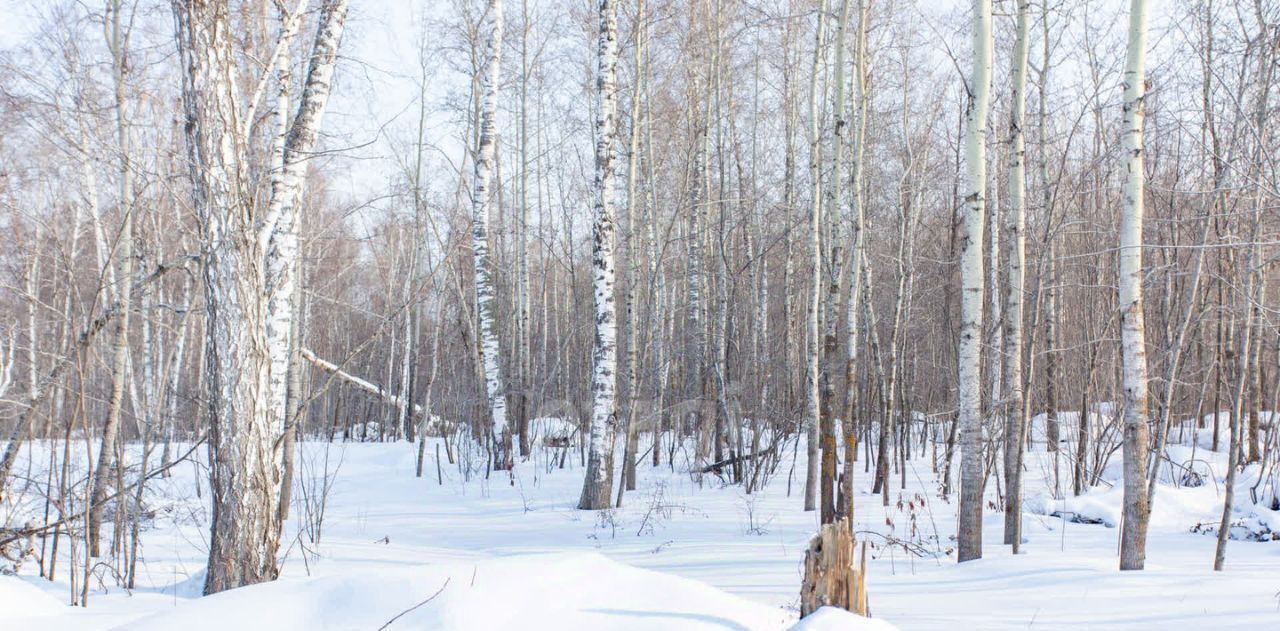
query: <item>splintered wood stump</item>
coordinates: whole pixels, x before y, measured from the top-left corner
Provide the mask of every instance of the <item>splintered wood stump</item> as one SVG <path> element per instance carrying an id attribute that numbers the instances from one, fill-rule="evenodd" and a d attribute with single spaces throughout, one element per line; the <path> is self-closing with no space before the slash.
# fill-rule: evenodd
<path id="1" fill-rule="evenodd" d="M 864 578 L 865 574 L 866 552 L 864 543 L 860 567 L 856 567 L 854 562 L 855 540 L 846 518 L 835 523 L 823 525 L 819 533 L 811 539 L 805 558 L 804 576 L 801 591 L 801 617 L 806 616 L 824 606 L 839 607 L 860 615 L 867 615 L 867 599 Z"/>

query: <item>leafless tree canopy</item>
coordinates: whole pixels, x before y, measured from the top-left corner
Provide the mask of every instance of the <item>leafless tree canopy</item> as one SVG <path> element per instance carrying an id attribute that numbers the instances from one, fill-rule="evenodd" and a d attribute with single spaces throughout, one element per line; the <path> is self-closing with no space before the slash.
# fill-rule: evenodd
<path id="1" fill-rule="evenodd" d="M 855 475 L 883 499 L 907 484 L 907 459 L 924 457 L 940 478 L 939 496 L 959 498 L 958 560 L 981 558 L 983 510 L 1004 510 L 1005 543 L 1019 548 L 1026 451 L 1052 451 L 1052 495 L 1084 494 L 1112 461 L 1122 462 L 1125 494 L 1119 566 L 1143 568 L 1147 520 L 1162 478 L 1182 476 L 1166 448 L 1197 434 L 1231 457 L 1216 565 L 1224 565 L 1237 471 L 1260 467 L 1250 503 L 1276 507 L 1280 427 L 1270 421 L 1280 389 L 1280 313 L 1271 283 L 1280 249 L 1276 75 L 1280 49 L 1280 2 L 1261 0 L 1144 1 L 1006 0 L 947 3 L 864 0 L 459 0 L 348 3 L 344 0 L 55 0 L 9 4 L 14 18 L 0 53 L 0 321 L 0 500 L 41 508 L 42 521 L 0 523 L 0 543 L 38 536 L 41 573 L 72 572 L 80 603 L 88 602 L 92 559 L 108 559 L 122 585 L 134 583 L 139 514 L 150 481 L 186 457 L 206 465 L 211 506 L 207 593 L 274 579 L 295 489 L 295 440 L 416 442 L 421 477 L 429 439 L 442 439 L 448 462 L 505 484 L 537 448 L 586 463 L 580 509 L 620 506 L 640 467 L 675 466 L 754 491 L 771 478 L 794 477 L 797 509 L 819 511 L 821 523 L 852 523 Z M 49 476 L 30 478 L 15 468 L 23 444 L 49 445 Z M 75 547 L 70 568 L 57 568 L 58 545 Z"/>

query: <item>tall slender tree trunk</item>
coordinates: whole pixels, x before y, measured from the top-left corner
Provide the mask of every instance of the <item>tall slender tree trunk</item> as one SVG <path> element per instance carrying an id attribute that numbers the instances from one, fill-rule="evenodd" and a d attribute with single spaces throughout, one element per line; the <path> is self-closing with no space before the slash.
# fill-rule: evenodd
<path id="1" fill-rule="evenodd" d="M 478 144 L 475 156 L 472 198 L 472 242 L 476 311 L 478 320 L 479 353 L 484 375 L 484 391 L 495 468 L 508 469 L 512 463 L 510 431 L 508 427 L 507 406 L 502 370 L 501 348 L 498 338 L 496 291 L 494 276 L 494 264 L 491 260 L 489 241 L 489 219 L 491 190 L 496 148 L 496 120 L 504 25 L 502 0 L 490 0 L 485 16 L 488 22 L 488 35 L 485 41 L 485 65 L 481 80 L 481 106 Z"/>
<path id="2" fill-rule="evenodd" d="M 516 247 L 518 272 L 516 294 L 516 375 L 513 381 L 516 393 L 515 402 L 515 420 L 521 457 L 527 459 L 531 453 L 529 430 L 529 404 L 531 397 L 531 373 L 532 365 L 530 345 L 531 308 L 530 295 L 530 261 L 532 250 L 528 229 L 530 210 L 529 184 L 530 180 L 529 170 L 530 160 L 528 127 L 529 121 L 528 95 L 531 71 L 530 66 L 529 43 L 531 27 L 531 17 L 528 0 L 521 0 L 522 26 L 520 49 L 519 154 L 519 211 L 517 243 Z"/>
<path id="3" fill-rule="evenodd" d="M 1143 314 L 1142 263 L 1144 196 L 1144 169 L 1145 63 L 1147 20 L 1147 0 L 1131 0 L 1127 59 L 1124 77 L 1124 145 L 1126 161 L 1126 180 L 1120 234 L 1119 304 L 1121 317 L 1121 360 L 1123 376 L 1123 470 L 1124 482 L 1120 570 L 1141 570 L 1144 566 L 1148 518 L 1148 500 L 1146 483 L 1148 439 L 1148 394 L 1145 327 Z"/>
<path id="4" fill-rule="evenodd" d="M 786 216 L 784 235 L 785 246 L 782 279 L 782 319 L 781 342 L 783 349 L 783 372 L 786 377 L 783 392 L 783 408 L 790 412 L 797 408 L 796 384 L 802 372 L 799 365 L 799 344 L 795 343 L 795 307 L 792 287 L 795 274 L 795 240 L 793 230 L 798 209 L 796 186 L 797 150 L 796 146 L 798 109 L 793 94 L 792 50 L 795 30 L 794 21 L 788 20 L 784 26 L 783 45 L 783 57 L 784 67 L 782 79 L 783 151 L 783 205 Z"/>
<path id="5" fill-rule="evenodd" d="M 692 173 L 689 185 L 690 200 L 687 225 L 687 259 L 686 274 L 687 316 L 684 333 L 685 349 L 684 390 L 685 400 L 693 402 L 692 410 L 683 410 L 677 440 L 684 435 L 684 423 L 690 424 L 698 438 L 694 456 L 697 467 L 705 464 L 705 443 L 702 439 L 705 358 L 704 313 L 704 215 L 709 195 L 707 184 L 709 132 L 710 111 L 700 112 L 692 102 L 690 108 L 693 119 Z"/>
<path id="6" fill-rule="evenodd" d="M 288 393 L 286 399 L 284 431 L 281 450 L 282 467 L 281 484 L 278 506 L 278 519 L 282 526 L 289 516 L 292 496 L 296 457 L 296 440 L 301 431 L 301 426 L 306 414 L 306 398 L 303 394 L 303 363 L 301 351 L 304 344 L 303 336 L 303 325 L 305 321 L 306 303 L 303 297 L 302 285 L 300 281 L 294 291 L 294 313 L 290 343 L 290 357 L 288 367 Z M 296 276 L 301 280 L 301 257 L 297 262 Z"/>
<path id="7" fill-rule="evenodd" d="M 1016 555 L 1021 539 L 1021 518 L 1023 514 L 1023 450 L 1025 446 L 1023 411 L 1023 270 L 1027 257 L 1027 157 L 1027 142 L 1024 131 L 1027 120 L 1027 47 L 1030 28 L 1030 0 L 1018 0 L 1018 35 L 1015 39 L 1011 74 L 1013 83 L 1009 119 L 1009 213 L 1005 221 L 1005 229 L 1009 236 L 1009 293 L 1005 313 L 1005 424 L 1005 545 L 1012 545 Z"/>
<path id="8" fill-rule="evenodd" d="M 1259 280 L 1257 271 L 1261 263 L 1260 248 L 1258 242 L 1260 217 L 1255 216 L 1248 262 L 1249 268 L 1244 274 L 1245 280 L 1241 302 L 1245 313 L 1244 320 L 1238 327 L 1237 368 L 1237 379 L 1232 402 L 1230 437 L 1227 471 L 1223 487 L 1223 507 L 1217 535 L 1214 562 L 1214 571 L 1222 571 L 1225 567 L 1225 555 L 1227 543 L 1230 537 L 1231 519 L 1234 509 L 1235 486 L 1238 470 L 1245 455 L 1245 404 L 1253 339 L 1254 321 L 1260 314 L 1259 303 L 1255 301 L 1258 297 Z"/>
<path id="9" fill-rule="evenodd" d="M 1001 273 L 1000 264 L 1002 244 L 1002 221 L 1000 206 L 999 134 L 989 131 L 994 127 L 998 127 L 999 121 L 998 116 L 995 124 L 989 123 L 988 144 L 986 153 L 988 161 L 988 197 L 985 202 L 987 222 L 984 247 L 987 255 L 985 271 L 987 278 L 985 292 L 988 301 L 983 315 L 987 325 L 987 339 L 984 359 L 985 369 L 984 376 L 988 389 L 987 416 L 996 419 L 1001 418 L 1005 399 L 1003 370 L 1004 366 L 1004 322 L 1003 303 L 1005 296 L 1001 296 Z"/>
<path id="10" fill-rule="evenodd" d="M 841 272 L 840 263 L 840 240 L 834 227 L 830 235 L 830 256 L 825 280 L 826 284 L 824 335 L 821 347 L 820 420 L 821 446 L 820 519 L 822 524 L 833 523 L 836 519 L 837 467 L 838 450 L 835 427 L 836 420 L 835 389 L 838 345 L 837 330 Z M 850 0 L 841 0 L 834 31 L 835 56 L 832 74 L 834 126 L 831 150 L 831 183 L 826 192 L 827 200 L 826 207 L 832 216 L 827 220 L 834 225 L 843 196 L 844 139 L 848 122 L 844 82 L 845 42 Z"/>
<path id="11" fill-rule="evenodd" d="M 1045 392 L 1045 430 L 1046 450 L 1054 453 L 1054 484 L 1057 491 L 1057 452 L 1059 445 L 1059 390 L 1058 367 L 1060 363 L 1058 347 L 1058 288 L 1057 235 L 1053 220 L 1054 191 L 1049 174 L 1049 137 L 1048 92 L 1050 65 L 1050 14 L 1048 0 L 1041 0 L 1041 43 L 1037 110 L 1039 150 L 1038 163 L 1041 202 L 1045 219 L 1044 246 L 1046 251 L 1043 277 L 1037 280 L 1043 294 L 1036 299 L 1041 303 L 1042 311 L 1039 315 L 1044 319 Z M 1088 410 L 1082 410 L 1078 430 L 1088 428 Z M 1033 433 L 1028 431 L 1024 447 L 1030 448 L 1034 442 Z M 1087 443 L 1076 442 L 1077 451 L 1082 452 L 1088 449 Z M 1082 386 L 1085 391 L 1089 388 L 1087 376 Z"/>
<path id="12" fill-rule="evenodd" d="M 822 345 L 820 322 L 822 303 L 822 212 L 823 204 L 821 174 L 821 154 L 819 88 L 825 36 L 824 26 L 828 0 L 820 0 L 815 31 L 813 61 L 809 87 L 810 147 L 810 174 L 812 190 L 810 221 L 810 241 L 813 276 L 807 318 L 808 364 L 806 374 L 807 409 L 805 419 L 807 446 L 807 461 L 804 506 L 805 511 L 817 510 L 818 506 L 821 452 L 819 430 L 820 406 L 820 384 Z"/>
<path id="13" fill-rule="evenodd" d="M 1243 276 L 1244 284 L 1241 301 L 1243 320 L 1239 326 L 1237 358 L 1238 371 L 1233 403 L 1227 475 L 1224 482 L 1224 495 L 1222 515 L 1218 530 L 1213 570 L 1222 571 L 1225 567 L 1225 553 L 1231 525 L 1237 475 L 1245 457 L 1257 454 L 1257 430 L 1251 419 L 1247 426 L 1244 418 L 1246 393 L 1256 377 L 1250 374 L 1250 366 L 1254 359 L 1254 351 L 1251 346 L 1262 344 L 1254 336 L 1261 336 L 1263 302 L 1265 298 L 1265 281 L 1261 234 L 1265 202 L 1264 192 L 1257 190 L 1254 194 L 1250 222 L 1249 254 Z M 1254 164 L 1263 165 L 1268 145 L 1268 125 L 1270 121 L 1269 96 L 1274 70 L 1272 57 L 1276 43 L 1267 31 L 1275 27 L 1267 25 L 1259 3 L 1255 9 L 1263 39 L 1258 64 L 1258 92 L 1254 125 Z M 1256 395 L 1249 397 L 1256 406 Z M 1262 176 L 1260 167 L 1254 177 Z"/>
<path id="14" fill-rule="evenodd" d="M 595 320 L 592 379 L 592 413 L 587 464 L 578 508 L 589 510 L 605 509 L 610 505 L 614 447 L 617 417 L 616 390 L 617 382 L 615 280 L 614 258 L 615 240 L 615 150 L 617 99 L 617 25 L 616 6 L 613 0 L 598 0 L 599 29 L 597 51 L 596 97 L 595 198 L 593 236 L 593 277 Z"/>
<path id="15" fill-rule="evenodd" d="M 113 0 L 109 5 L 108 47 L 111 51 L 116 113 L 117 141 L 120 154 L 118 203 L 121 215 L 121 226 L 118 243 L 119 273 L 114 277 L 118 284 L 115 293 L 120 306 L 120 314 L 115 323 L 111 365 L 111 384 L 107 416 L 103 429 L 99 452 L 94 471 L 87 534 L 90 555 L 99 557 L 102 521 L 107 495 L 111 464 L 115 462 L 129 361 L 129 338 L 133 276 L 133 176 L 132 172 L 128 104 L 126 95 L 128 71 L 126 55 L 127 34 L 122 28 L 123 0 Z"/>
<path id="16" fill-rule="evenodd" d="M 1022 364 L 1023 340 L 1022 330 L 1024 290 L 1025 240 L 1025 111 L 1030 11 L 1030 0 L 1017 0 L 1017 29 L 1012 62 L 1012 99 L 1010 115 L 1009 176 L 1009 213 L 1006 219 L 1006 228 L 1010 241 L 1008 265 L 1008 295 L 1005 319 L 1004 390 L 1007 401 L 1005 407 L 1004 467 L 1006 491 L 1004 543 L 1011 546 L 1015 554 L 1019 551 L 1021 536 L 1022 489 L 1022 464 L 1025 441 L 1024 436 Z"/>
<path id="17" fill-rule="evenodd" d="M 986 196 L 986 155 L 987 118 L 992 67 L 991 0 L 974 0 L 973 58 L 966 117 L 966 182 L 964 228 L 961 259 L 961 333 L 958 351 L 959 375 L 959 423 L 961 435 L 961 495 L 958 525 L 958 560 L 962 562 L 982 558 L 982 522 L 985 467 L 983 452 L 985 444 L 981 386 L 981 355 L 984 287 L 983 264 L 983 238 Z"/>
<path id="18" fill-rule="evenodd" d="M 624 482 L 618 494 L 618 505 L 621 505 L 623 491 L 636 490 L 636 465 L 638 442 L 639 367 L 641 332 L 638 314 L 634 307 L 641 277 L 640 254 L 641 239 L 638 232 L 637 223 L 639 201 L 637 186 L 640 167 L 639 160 L 642 123 L 641 97 L 644 89 L 645 19 L 645 0 L 638 0 L 633 64 L 635 85 L 633 86 L 630 107 L 630 131 L 627 174 L 627 229 L 626 252 L 628 267 L 625 308 L 627 315 L 626 403 L 625 408 L 626 436 L 624 452 L 623 474 Z"/>
<path id="19" fill-rule="evenodd" d="M 858 0 L 858 24 L 855 38 L 854 89 L 856 101 L 854 118 L 851 172 L 852 234 L 851 233 L 849 294 L 846 313 L 847 338 L 846 345 L 844 420 L 845 456 L 843 471 L 842 493 L 845 499 L 843 517 L 847 517 L 852 529 L 854 521 L 853 482 L 857 443 L 857 424 L 854 420 L 856 412 L 858 390 L 855 386 L 857 363 L 859 359 L 860 310 L 865 236 L 865 199 L 863 192 L 865 141 L 869 96 L 867 85 L 867 42 L 866 37 L 870 0 Z"/>

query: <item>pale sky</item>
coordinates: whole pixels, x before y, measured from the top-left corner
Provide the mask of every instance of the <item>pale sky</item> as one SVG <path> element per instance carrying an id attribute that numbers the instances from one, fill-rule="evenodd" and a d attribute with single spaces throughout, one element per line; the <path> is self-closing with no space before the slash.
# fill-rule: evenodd
<path id="1" fill-rule="evenodd" d="M 442 0 L 352 0 L 336 88 L 324 123 L 328 149 L 343 149 L 339 168 L 332 169 L 332 188 L 345 198 L 368 201 L 387 190 L 387 181 L 401 170 L 393 146 L 398 143 L 402 148 L 415 137 L 418 119 L 419 45 L 424 14 L 431 11 L 430 19 L 447 19 L 451 4 Z M 33 34 L 32 14 L 48 8 L 47 0 L 0 0 L 0 49 L 20 44 Z M 438 114 L 428 118 L 425 136 L 427 144 L 437 148 L 430 154 L 437 164 L 432 173 L 438 180 L 448 174 L 443 164 L 459 164 L 464 156 L 457 125 Z M 465 78 L 449 71 L 444 60 L 433 54 L 428 63 L 431 71 L 426 98 L 429 104 L 438 105 L 448 92 L 465 90 Z M 951 26 L 945 23 L 956 7 L 968 4 L 963 0 L 919 0 L 918 7 L 940 28 Z M 1152 0 L 1152 47 L 1158 47 L 1163 17 L 1169 15 L 1181 0 Z M 1107 10 L 1125 12 L 1130 0 L 1114 0 L 1102 3 Z M 160 12 L 167 11 L 167 3 L 160 0 L 142 0 Z M 996 0 L 996 12 L 1011 10 L 1009 0 Z M 1157 54 L 1149 61 L 1154 69 L 1162 62 Z M 83 0 L 82 6 L 95 6 L 94 0 Z M 1008 20 L 997 20 L 999 30 Z M 166 25 L 157 21 L 157 30 Z M 156 21 L 166 16 L 156 14 Z"/>

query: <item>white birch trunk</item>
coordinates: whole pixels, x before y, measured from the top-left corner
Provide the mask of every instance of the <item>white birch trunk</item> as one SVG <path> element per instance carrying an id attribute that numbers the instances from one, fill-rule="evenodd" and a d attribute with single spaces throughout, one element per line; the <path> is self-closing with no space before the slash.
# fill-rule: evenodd
<path id="1" fill-rule="evenodd" d="M 645 0 L 638 0 L 633 64 L 635 85 L 633 86 L 630 107 L 630 131 L 627 174 L 627 242 L 626 249 L 628 268 L 626 295 L 627 330 L 626 387 L 624 462 L 622 472 L 624 484 L 619 487 L 617 506 L 621 506 L 624 491 L 635 490 L 638 438 L 639 364 L 640 358 L 641 330 L 638 313 L 635 306 L 641 275 L 640 257 L 641 241 L 637 232 L 639 159 L 642 123 L 641 97 L 644 89 L 645 20 Z"/>
<path id="2" fill-rule="evenodd" d="M 510 435 L 507 425 L 507 409 L 496 317 L 496 292 L 488 243 L 490 192 L 496 146 L 496 118 L 504 25 L 502 0 L 490 0 L 486 15 L 489 33 L 485 46 L 486 64 L 481 80 L 482 97 L 479 136 L 475 160 L 472 199 L 472 238 L 474 278 L 480 354 L 483 367 L 485 392 L 495 467 L 509 468 L 511 464 Z"/>
<path id="3" fill-rule="evenodd" d="M 423 233 L 422 221 L 424 210 L 423 196 L 421 184 L 426 112 L 425 93 L 426 85 L 425 77 L 421 79 L 418 129 L 412 180 L 414 216 L 408 273 L 402 284 L 402 293 L 405 309 L 403 322 L 401 368 L 399 392 L 404 400 L 397 410 L 397 439 L 404 438 L 411 440 L 412 424 L 412 411 L 409 405 L 413 398 L 416 379 L 416 367 L 415 354 L 419 344 L 420 310 L 417 294 L 420 290 L 421 277 L 422 253 L 426 237 Z"/>
<path id="4" fill-rule="evenodd" d="M 821 155 L 819 92 L 819 79 L 822 68 L 825 16 L 827 9 L 827 0 L 820 0 L 815 31 L 813 62 L 809 86 L 810 148 L 810 174 L 812 190 L 812 204 L 810 216 L 810 241 L 812 272 L 813 276 L 807 318 L 808 364 L 806 374 L 807 409 L 804 421 L 807 441 L 807 461 L 804 504 L 804 511 L 816 510 L 820 483 L 820 443 L 819 430 L 820 402 L 821 342 L 820 313 L 822 305 L 822 210 Z"/>
<path id="5" fill-rule="evenodd" d="M 1000 260 L 1002 243 L 1000 207 L 998 179 L 999 142 L 990 140 L 995 134 L 988 133 L 989 150 L 994 146 L 997 151 L 987 151 L 988 163 L 988 198 L 985 203 L 987 214 L 986 241 L 984 245 L 988 257 L 986 266 L 987 282 L 986 292 L 988 301 L 984 317 L 988 323 L 988 348 L 985 356 L 986 372 L 985 377 L 989 390 L 987 414 L 996 418 L 1004 400 L 1003 356 L 1004 350 L 1003 328 L 1004 324 L 1003 301 L 1000 290 Z"/>
<path id="6" fill-rule="evenodd" d="M 183 102 L 195 207 L 202 233 L 206 300 L 206 401 L 209 408 L 213 520 L 205 590 L 207 594 L 276 578 L 280 530 L 278 503 L 282 474 L 280 440 L 284 427 L 297 249 L 298 203 L 302 192 L 307 158 L 313 153 L 330 88 L 347 11 L 346 0 L 326 0 L 322 5 L 301 102 L 284 139 L 273 144 L 278 170 L 272 177 L 270 197 L 264 209 L 259 207 L 243 169 L 248 152 L 242 131 L 245 120 L 237 94 L 237 67 L 228 7 L 173 1 L 183 73 Z"/>
<path id="7" fill-rule="evenodd" d="M 1021 474 L 1025 440 L 1025 425 L 1023 417 L 1023 386 L 1022 377 L 1024 277 L 1025 255 L 1025 122 L 1030 0 L 1017 0 L 1017 28 L 1012 61 L 1012 99 L 1010 117 L 1008 213 L 1005 226 L 1010 240 L 1008 258 L 1008 287 L 1004 342 L 1004 395 L 1008 400 L 1003 407 L 1005 419 L 1004 454 L 1004 468 L 1006 488 L 1004 543 L 1012 546 L 1014 554 L 1018 552 L 1021 540 L 1022 484 Z"/>
<path id="8" fill-rule="evenodd" d="M 986 136 L 992 61 L 991 0 L 973 0 L 973 60 L 966 119 L 966 181 L 964 227 L 961 260 L 961 328 L 958 352 L 959 390 L 959 423 L 961 434 L 961 496 L 958 525 L 958 560 L 962 562 L 981 558 L 983 498 L 985 483 L 983 450 L 985 443 L 981 388 L 981 355 L 984 287 L 983 264 L 983 240 L 986 193 Z"/>
<path id="9" fill-rule="evenodd" d="M 16 330 L 10 330 L 7 340 L 0 340 L 0 400 L 4 397 L 13 382 L 13 368 L 15 364 L 16 338 Z"/>
<path id="10" fill-rule="evenodd" d="M 109 19 L 107 44 L 111 53 L 116 114 L 117 143 L 120 150 L 118 204 L 121 215 L 120 237 L 118 250 L 119 272 L 114 278 L 119 284 L 115 290 L 120 306 L 120 314 L 115 323 L 111 363 L 111 383 L 107 416 L 103 426 L 100 448 L 94 471 L 87 527 L 87 539 L 90 556 L 99 556 L 102 520 L 111 465 L 115 459 L 117 439 L 119 435 L 125 384 L 128 377 L 130 326 L 133 272 L 133 220 L 132 213 L 133 189 L 129 124 L 126 92 L 127 70 L 125 54 L 126 33 L 121 28 L 122 0 L 113 0 L 108 6 Z"/>
<path id="11" fill-rule="evenodd" d="M 822 370 L 819 381 L 819 429 L 822 454 L 820 472 L 820 520 L 822 524 L 833 523 L 836 519 L 837 445 L 835 433 L 835 373 L 838 348 L 837 335 L 841 272 L 840 249 L 841 240 L 836 237 L 840 205 L 843 199 L 844 138 L 848 122 L 844 81 L 845 43 L 850 0 L 841 0 L 833 35 L 835 50 L 831 81 L 833 85 L 832 105 L 834 124 L 830 161 L 831 183 L 826 187 L 827 213 L 826 222 L 830 224 L 828 245 L 830 253 L 827 270 L 823 328 L 824 336 L 820 349 Z"/>
<path id="12" fill-rule="evenodd" d="M 855 45 L 855 64 L 853 82 L 856 101 L 853 134 L 853 152 L 851 168 L 852 231 L 850 252 L 851 266 L 846 316 L 847 326 L 847 351 L 845 377 L 846 398 L 844 403 L 845 453 L 842 491 L 846 500 L 844 515 L 852 526 L 854 522 L 853 481 L 854 474 L 853 463 L 856 455 L 857 425 L 854 420 L 856 401 L 856 366 L 859 358 L 860 304 L 862 298 L 863 246 L 865 238 L 865 199 L 862 192 L 864 175 L 865 136 L 868 108 L 866 31 L 869 17 L 869 0 L 858 0 L 858 23 Z"/>
<path id="13" fill-rule="evenodd" d="M 530 200 L 529 193 L 530 176 L 529 172 L 530 158 L 528 129 L 529 119 L 528 96 L 531 73 L 529 47 L 531 20 L 528 0 L 521 0 L 523 30 L 521 40 L 521 60 L 519 120 L 519 222 L 516 248 L 518 273 L 516 292 L 517 306 L 515 376 L 512 380 L 517 393 L 515 415 L 521 456 L 527 460 L 531 454 L 528 423 L 531 383 L 530 326 L 531 322 L 530 283 L 530 260 L 533 255 L 528 229 Z"/>
<path id="14" fill-rule="evenodd" d="M 388 405 L 396 409 L 408 407 L 415 414 L 420 415 L 424 413 L 422 406 L 415 404 L 401 396 L 390 393 L 386 388 L 346 371 L 339 365 L 319 357 L 310 349 L 304 347 L 299 349 L 300 358 L 329 373 L 335 378 L 340 379 L 348 384 L 372 394 L 380 398 Z"/>
<path id="15" fill-rule="evenodd" d="M 264 339 L 253 335 L 252 326 L 266 323 L 251 318 L 265 311 L 264 292 L 248 269 L 260 259 L 241 211 L 243 184 L 238 173 L 243 139 L 238 133 L 240 117 L 233 91 L 236 80 L 229 20 L 225 9 L 174 2 L 184 74 L 184 104 L 194 199 L 202 234 L 206 304 L 206 377 L 210 427 L 211 476 L 214 492 L 213 521 L 206 594 L 273 579 L 279 537 L 274 508 L 279 484 L 279 471 L 272 444 L 276 437 L 268 412 L 270 363 Z"/>
<path id="16" fill-rule="evenodd" d="M 1145 62 L 1147 19 L 1147 0 L 1131 0 L 1127 59 L 1124 76 L 1124 119 L 1123 124 L 1126 177 L 1120 234 L 1119 304 L 1121 319 L 1121 350 L 1123 401 L 1123 466 L 1124 482 L 1120 570 L 1140 570 L 1144 568 L 1148 515 L 1148 500 L 1146 483 L 1148 430 L 1147 426 L 1148 394 L 1145 329 L 1143 313 L 1142 261 L 1144 201 L 1144 168 Z"/>
<path id="17" fill-rule="evenodd" d="M 271 412 L 285 419 L 292 327 L 296 300 L 300 222 L 300 206 L 308 161 L 318 142 L 320 125 L 332 88 L 338 49 L 345 25 L 348 0 L 325 0 L 321 8 L 321 17 L 310 53 L 310 63 L 298 108 L 290 122 L 288 113 L 290 72 L 287 58 L 280 65 L 280 101 L 277 105 L 281 137 L 277 141 L 279 171 L 273 176 L 271 200 L 265 217 L 258 229 L 258 239 L 266 258 L 268 305 L 267 335 L 271 361 Z M 284 16 L 284 38 L 292 38 L 297 29 L 298 14 Z"/>
<path id="18" fill-rule="evenodd" d="M 616 310 L 614 298 L 615 194 L 615 150 L 617 99 L 616 69 L 617 61 L 617 27 L 616 6 L 612 0 L 598 0 L 599 31 L 598 35 L 596 88 L 595 199 L 593 235 L 593 275 L 595 322 L 592 380 L 592 415 L 589 436 L 588 458 L 579 508 L 589 510 L 607 508 L 610 504 L 617 411 L 615 394 L 617 382 L 616 357 Z"/>

